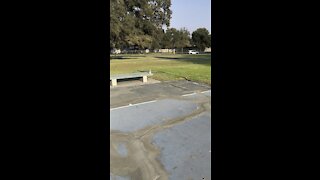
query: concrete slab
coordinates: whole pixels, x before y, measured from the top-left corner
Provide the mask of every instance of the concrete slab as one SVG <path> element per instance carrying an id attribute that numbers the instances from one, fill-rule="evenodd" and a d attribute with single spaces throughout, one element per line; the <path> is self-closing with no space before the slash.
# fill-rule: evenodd
<path id="1" fill-rule="evenodd" d="M 161 149 L 160 161 L 164 166 L 166 170 L 169 174 L 169 179 L 204 179 L 208 180 L 211 179 L 211 120 L 210 113 L 204 113 L 182 124 L 177 125 L 171 128 L 155 134 L 153 141 L 154 144 Z"/>
<path id="2" fill-rule="evenodd" d="M 128 177 L 126 177 L 116 176 L 110 175 L 110 180 L 132 180 Z"/>
<path id="3" fill-rule="evenodd" d="M 169 120 L 172 119 L 190 114 L 197 108 L 197 104 L 193 103 L 189 101 L 176 100 L 172 99 L 164 99 L 166 100 L 161 100 L 154 102 L 139 105 L 129 106 L 128 107 L 111 110 L 110 117 L 110 129 L 119 131 L 124 132 L 133 132 L 151 125 L 156 125 Z"/>

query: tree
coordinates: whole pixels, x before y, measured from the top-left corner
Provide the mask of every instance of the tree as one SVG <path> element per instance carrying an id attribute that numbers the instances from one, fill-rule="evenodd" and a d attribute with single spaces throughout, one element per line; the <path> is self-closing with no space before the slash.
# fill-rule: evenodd
<path id="1" fill-rule="evenodd" d="M 171 0 L 110 0 L 110 44 L 112 47 L 129 46 L 137 46 L 141 48 L 160 47 L 159 41 L 163 26 L 170 26 L 171 12 L 170 8 L 171 4 Z"/>
<path id="2" fill-rule="evenodd" d="M 162 40 L 162 44 L 164 48 L 183 48 L 189 46 L 190 46 L 190 34 L 188 30 L 184 28 L 178 30 L 174 28 L 168 28 L 165 33 Z"/>
<path id="3" fill-rule="evenodd" d="M 123 42 L 124 31 L 123 27 L 127 24 L 125 22 L 126 14 L 126 10 L 124 0 L 111 0 L 110 3 L 110 47 L 113 48 L 119 48 Z"/>
<path id="4" fill-rule="evenodd" d="M 183 28 L 179 30 L 178 33 L 179 33 L 178 35 L 177 46 L 176 44 L 177 48 L 181 48 L 183 53 L 183 48 L 185 47 L 189 47 L 191 45 L 190 40 L 190 35 L 189 31 L 185 28 Z"/>
<path id="5" fill-rule="evenodd" d="M 209 31 L 205 28 L 198 28 L 197 30 L 192 33 L 192 41 L 193 45 L 195 45 L 199 50 L 204 51 L 204 50 L 206 47 L 210 47 L 211 45 L 211 35 L 209 35 Z"/>
<path id="6" fill-rule="evenodd" d="M 168 29 L 167 30 L 163 35 L 161 41 L 161 47 L 164 48 L 171 48 L 172 46 L 172 36 L 171 38 L 172 34 L 171 36 L 172 33 L 170 31 L 172 30 Z"/>

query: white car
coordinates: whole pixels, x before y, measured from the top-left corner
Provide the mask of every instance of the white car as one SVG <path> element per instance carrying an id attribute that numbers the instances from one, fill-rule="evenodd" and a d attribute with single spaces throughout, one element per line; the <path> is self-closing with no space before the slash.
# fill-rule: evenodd
<path id="1" fill-rule="evenodd" d="M 121 50 L 119 49 L 115 49 L 115 48 L 111 50 L 111 53 L 114 54 L 120 54 L 121 52 Z"/>
<path id="2" fill-rule="evenodd" d="M 199 54 L 199 52 L 194 50 L 190 50 L 189 49 L 188 54 Z"/>

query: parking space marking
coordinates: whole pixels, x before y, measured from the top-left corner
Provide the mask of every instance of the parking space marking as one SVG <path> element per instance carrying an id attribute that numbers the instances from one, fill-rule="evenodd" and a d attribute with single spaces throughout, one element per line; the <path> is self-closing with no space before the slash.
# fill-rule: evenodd
<path id="1" fill-rule="evenodd" d="M 156 100 L 151 100 L 153 101 L 149 101 L 135 104 L 129 106 L 135 106 L 145 104 L 156 102 Z"/>
<path id="2" fill-rule="evenodd" d="M 111 108 L 110 111 L 124 108 L 129 107 L 131 106 L 129 105 L 125 105 L 127 106 L 122 106 L 114 108 Z"/>
<path id="3" fill-rule="evenodd" d="M 184 96 L 189 96 L 196 95 L 196 93 L 193 93 L 189 94 L 181 95 L 183 96 L 186 97 Z"/>
<path id="4" fill-rule="evenodd" d="M 212 90 L 210 90 L 201 92 L 202 93 L 212 92 L 210 91 Z"/>
<path id="5" fill-rule="evenodd" d="M 151 100 L 153 101 L 148 101 L 140 103 L 135 104 L 131 104 L 124 106 L 117 107 L 115 108 L 111 108 L 110 111 L 124 108 L 129 107 L 141 105 L 151 103 L 156 102 L 156 100 Z"/>
<path id="6" fill-rule="evenodd" d="M 148 101 L 135 104 L 131 104 L 124 106 L 122 106 L 114 108 L 110 108 L 110 111 L 124 108 L 128 107 L 141 105 L 155 102 L 158 100 L 151 100 L 153 101 Z M 183 97 L 195 95 L 198 93 L 193 92 L 195 93 L 193 93 L 182 95 Z M 211 92 L 211 90 L 207 90 L 209 91 L 203 91 L 199 93 L 204 93 Z"/>

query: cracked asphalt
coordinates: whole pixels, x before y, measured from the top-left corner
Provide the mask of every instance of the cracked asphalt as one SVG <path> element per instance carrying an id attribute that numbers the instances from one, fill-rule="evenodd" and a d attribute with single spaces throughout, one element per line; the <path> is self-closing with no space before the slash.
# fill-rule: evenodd
<path id="1" fill-rule="evenodd" d="M 110 109 L 110 179 L 115 180 L 158 180 L 179 179 L 192 180 L 211 179 L 211 92 L 210 87 L 188 81 L 176 81 L 172 82 L 164 82 L 140 86 L 120 87 L 110 89 L 111 92 Z"/>

